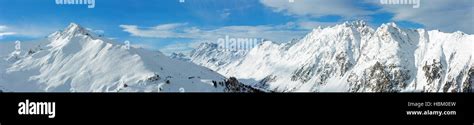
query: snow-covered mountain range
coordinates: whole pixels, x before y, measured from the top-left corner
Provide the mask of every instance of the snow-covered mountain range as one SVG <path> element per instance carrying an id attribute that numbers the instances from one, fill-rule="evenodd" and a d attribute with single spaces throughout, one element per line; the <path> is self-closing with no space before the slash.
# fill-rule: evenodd
<path id="1" fill-rule="evenodd" d="M 325 28 L 317 28 L 298 41 L 283 43 L 264 42 L 247 52 L 218 51 L 218 44 L 204 43 L 193 51 L 189 56 L 192 62 L 209 68 L 228 77 L 233 76 L 249 85 L 263 89 L 279 92 L 413 92 L 472 92 L 474 88 L 473 84 L 474 80 L 474 36 L 460 32 L 446 33 L 435 30 L 429 31 L 422 29 L 404 29 L 399 27 L 394 23 L 386 23 L 375 29 L 370 27 L 363 21 L 353 21 Z"/>
<path id="2" fill-rule="evenodd" d="M 76 24 L 72 23 L 65 30 L 56 32 L 44 39 L 36 42 L 21 42 L 21 44 L 7 43 L 2 43 L 0 57 L 0 91 L 9 92 L 256 92 L 257 90 L 240 83 L 234 78 L 227 78 L 204 67 L 188 62 L 171 59 L 160 52 L 131 47 L 124 44 L 117 43 L 100 35 L 96 35 Z"/>
<path id="3" fill-rule="evenodd" d="M 256 92 L 262 91 L 287 92 L 472 92 L 474 88 L 474 62 L 472 58 L 474 54 L 474 35 L 465 34 L 461 32 L 445 33 L 436 30 L 428 31 L 421 29 L 404 29 L 399 27 L 394 23 L 387 23 L 375 29 L 370 27 L 363 21 L 353 21 L 325 28 L 317 28 L 301 39 L 285 43 L 263 42 L 249 51 L 219 51 L 219 44 L 209 43 L 203 43 L 190 54 L 189 58 L 180 53 L 175 53 L 168 57 L 160 52 L 133 47 L 107 39 L 101 35 L 97 35 L 74 23 L 70 24 L 66 29 L 54 33 L 44 39 L 31 42 L 0 43 L 0 91 L 13 92 L 130 92 Z"/>

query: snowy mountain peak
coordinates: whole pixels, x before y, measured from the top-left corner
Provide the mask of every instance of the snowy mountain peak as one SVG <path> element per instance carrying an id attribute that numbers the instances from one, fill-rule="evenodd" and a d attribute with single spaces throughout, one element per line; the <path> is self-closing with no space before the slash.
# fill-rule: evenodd
<path id="1" fill-rule="evenodd" d="M 198 48 L 207 49 L 211 50 L 216 49 L 218 48 L 218 44 L 216 43 L 205 42 L 205 43 L 200 44 Z"/>
<path id="2" fill-rule="evenodd" d="M 72 29 L 70 30 L 78 29 L 82 28 L 82 27 L 75 23 L 70 23 L 66 29 Z"/>
<path id="3" fill-rule="evenodd" d="M 455 32 L 454 33 L 454 34 L 460 37 L 465 36 L 467 34 L 461 31 L 457 31 Z"/>
<path id="4" fill-rule="evenodd" d="M 49 38 L 56 39 L 56 40 L 61 39 L 67 39 L 62 41 L 67 41 L 73 37 L 77 37 L 77 36 L 81 37 L 97 39 L 101 39 L 102 36 L 100 35 L 94 34 L 94 33 L 79 25 L 75 23 L 70 23 L 68 26 L 68 27 L 61 31 L 58 31 L 49 35 Z M 107 41 L 106 39 L 105 41 Z"/>
<path id="5" fill-rule="evenodd" d="M 397 24 L 393 22 L 389 22 L 391 23 L 386 23 L 381 25 L 379 28 L 381 30 L 388 31 L 392 32 L 401 29 L 399 28 L 398 28 Z"/>
<path id="6" fill-rule="evenodd" d="M 367 26 L 367 22 L 363 20 L 356 20 L 358 21 L 354 21 L 353 24 L 354 25 L 363 27 Z"/>
<path id="7" fill-rule="evenodd" d="M 70 23 L 68 27 L 64 30 L 64 33 L 73 35 L 74 34 L 78 33 L 81 34 L 86 34 L 90 32 L 86 30 L 86 29 L 75 23 Z"/>
<path id="8" fill-rule="evenodd" d="M 57 31 L 49 35 L 49 41 L 50 41 L 49 45 L 56 48 L 61 49 L 65 47 L 69 47 L 74 50 L 76 50 L 73 48 L 84 47 L 86 46 L 84 45 L 90 45 L 89 42 L 94 41 L 96 42 L 91 44 L 112 43 L 114 43 L 112 41 L 108 39 L 103 37 L 102 35 L 98 35 L 75 23 L 71 23 L 68 27 L 61 31 Z"/>
<path id="9" fill-rule="evenodd" d="M 353 21 L 345 21 L 344 23 L 334 26 L 337 27 L 344 27 L 357 28 L 366 27 L 369 25 L 363 20 L 357 20 Z"/>

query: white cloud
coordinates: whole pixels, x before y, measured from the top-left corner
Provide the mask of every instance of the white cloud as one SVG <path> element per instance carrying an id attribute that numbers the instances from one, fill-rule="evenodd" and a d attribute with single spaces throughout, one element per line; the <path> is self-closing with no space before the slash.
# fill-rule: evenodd
<path id="1" fill-rule="evenodd" d="M 0 25 L 0 39 L 5 37 L 7 36 L 16 35 L 14 36 L 24 37 L 37 38 L 44 37 L 54 32 L 55 31 L 62 30 L 60 29 L 54 28 L 57 26 L 53 26 L 49 25 L 50 26 L 42 25 L 38 25 L 24 24 L 20 24 L 18 25 L 14 25 L 10 26 Z"/>
<path id="2" fill-rule="evenodd" d="M 106 32 L 103 30 L 99 30 L 90 28 L 86 28 L 87 30 L 92 32 L 96 34 L 103 34 Z"/>
<path id="3" fill-rule="evenodd" d="M 13 35 L 17 34 L 15 32 L 7 31 L 8 27 L 3 25 L 0 25 L 0 39 L 3 39 L 4 36 Z"/>
<path id="4" fill-rule="evenodd" d="M 17 34 L 13 32 L 0 32 L 0 38 L 3 38 L 5 36 Z"/>
<path id="5" fill-rule="evenodd" d="M 3 25 L 0 25 L 0 31 L 3 31 L 7 29 L 7 27 Z"/>
<path id="6" fill-rule="evenodd" d="M 123 30 L 132 34 L 132 36 L 146 37 L 163 38 L 187 38 L 192 37 L 185 34 L 187 33 L 178 33 L 180 32 L 192 32 L 195 30 L 189 29 L 189 31 L 188 30 L 188 29 L 180 31 L 178 31 L 178 29 L 182 29 L 187 24 L 183 23 L 173 23 L 169 24 L 166 24 L 160 25 L 153 27 L 139 28 L 138 26 L 134 25 L 120 25 L 121 28 L 123 28 Z"/>
<path id="7" fill-rule="evenodd" d="M 274 41 L 285 42 L 295 38 L 301 37 L 308 32 L 305 30 L 294 30 L 295 27 L 293 23 L 290 23 L 282 25 L 269 25 L 247 26 L 226 26 L 214 29 L 206 29 L 195 27 L 186 27 L 187 23 L 175 23 L 171 24 L 164 24 L 153 27 L 140 28 L 136 25 L 119 25 L 124 31 L 128 32 L 133 36 L 143 37 L 158 38 L 186 38 L 202 40 L 217 40 L 218 38 L 222 38 L 226 36 L 244 38 L 262 38 L 272 40 Z"/>
<path id="8" fill-rule="evenodd" d="M 299 22 L 298 23 L 298 27 L 302 29 L 313 29 L 319 27 L 325 27 L 335 25 L 339 22 L 324 22 L 308 21 L 301 21 Z"/>
<path id="9" fill-rule="evenodd" d="M 447 32 L 453 32 L 459 30 L 469 33 L 474 33 L 474 0 L 421 0 L 421 6 L 418 8 L 412 8 L 412 6 L 388 5 L 383 5 L 383 11 L 391 12 L 395 14 L 393 21 L 409 21 L 419 23 L 424 25 L 430 29 L 440 29 Z"/>
<path id="10" fill-rule="evenodd" d="M 4 33 L 5 34 L 10 35 L 14 35 L 24 37 L 28 37 L 35 38 L 44 37 L 54 32 L 55 31 L 62 30 L 60 29 L 54 28 L 57 26 L 52 26 L 36 25 L 22 24 L 20 25 L 16 25 L 7 27 L 3 26 L 3 29 L 0 25 L 0 34 Z M 6 31 L 7 30 L 9 31 Z"/>
<path id="11" fill-rule="evenodd" d="M 227 19 L 231 14 L 230 9 L 224 9 L 224 10 L 219 13 L 221 13 L 220 16 L 222 19 Z"/>
<path id="12" fill-rule="evenodd" d="M 348 18 L 352 17 L 357 16 L 367 15 L 372 13 L 359 6 L 354 6 L 354 4 L 357 4 L 358 0 L 296 0 L 292 3 L 289 3 L 288 0 L 259 0 L 262 4 L 271 8 L 276 12 L 283 12 L 290 15 L 318 17 L 330 15 L 337 15 Z"/>

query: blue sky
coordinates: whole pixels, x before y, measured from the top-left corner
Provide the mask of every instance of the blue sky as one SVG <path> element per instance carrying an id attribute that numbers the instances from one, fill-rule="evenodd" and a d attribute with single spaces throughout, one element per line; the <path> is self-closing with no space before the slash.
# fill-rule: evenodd
<path id="1" fill-rule="evenodd" d="M 388 22 L 397 22 L 400 27 L 411 28 L 439 29 L 446 32 L 453 32 L 458 30 L 468 33 L 473 34 L 474 5 L 472 0 L 460 0 L 456 1 L 448 0 L 421 0 L 420 8 L 414 8 L 410 5 L 383 5 L 377 0 L 294 0 L 294 3 L 290 3 L 286 0 L 185 0 L 184 4 L 176 0 L 95 0 L 95 8 L 89 8 L 85 5 L 57 5 L 54 0 L 0 0 L 0 41 L 29 40 L 42 38 L 55 31 L 65 28 L 69 23 L 74 22 L 101 34 L 114 39 L 119 42 L 129 40 L 135 45 L 151 49 L 161 50 L 167 53 L 175 51 L 189 51 L 191 47 L 196 46 L 199 42 L 208 41 L 214 41 L 227 35 L 234 37 L 264 38 L 280 42 L 285 42 L 294 38 L 299 38 L 303 36 L 316 26 L 328 26 L 347 21 L 362 19 L 367 21 L 371 25 L 375 27 Z"/>

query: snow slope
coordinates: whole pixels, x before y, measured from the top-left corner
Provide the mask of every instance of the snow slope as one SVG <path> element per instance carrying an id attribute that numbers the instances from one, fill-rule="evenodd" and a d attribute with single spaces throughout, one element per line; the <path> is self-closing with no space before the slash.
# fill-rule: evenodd
<path id="1" fill-rule="evenodd" d="M 265 42 L 254 48 L 249 52 L 243 55 L 235 57 L 232 53 L 207 50 L 214 48 L 207 45 L 200 46 L 191 55 L 191 60 L 197 64 L 208 67 L 226 76 L 234 76 L 240 79 L 247 79 L 249 84 L 255 87 L 281 92 L 376 92 L 468 92 L 473 90 L 474 72 L 474 62 L 472 58 L 474 51 L 474 35 L 465 34 L 461 32 L 449 33 L 444 33 L 436 30 L 428 31 L 421 29 L 416 30 L 399 28 L 395 23 L 384 24 L 376 29 L 371 28 L 363 21 L 353 21 L 325 28 L 317 28 L 300 40 L 295 42 L 279 44 L 270 42 Z"/>
<path id="2" fill-rule="evenodd" d="M 229 85 L 240 87 L 239 90 L 248 90 L 247 86 L 243 86 L 239 85 L 238 81 L 233 84 L 226 84 L 226 78 L 204 67 L 199 66 L 192 63 L 171 59 L 159 52 L 149 51 L 144 49 L 131 47 L 116 43 L 110 40 L 94 34 L 76 24 L 72 23 L 63 31 L 59 31 L 52 34 L 46 39 L 35 43 L 36 44 L 33 48 L 29 48 L 28 51 L 11 49 L 9 55 L 4 52 L 0 64 L 0 88 L 2 91 L 27 92 L 132 92 L 221 92 L 229 91 Z M 2 45 L 2 48 L 14 48 L 13 45 Z M 222 83 L 217 85 L 218 81 Z"/>

